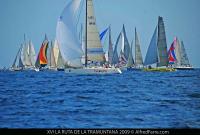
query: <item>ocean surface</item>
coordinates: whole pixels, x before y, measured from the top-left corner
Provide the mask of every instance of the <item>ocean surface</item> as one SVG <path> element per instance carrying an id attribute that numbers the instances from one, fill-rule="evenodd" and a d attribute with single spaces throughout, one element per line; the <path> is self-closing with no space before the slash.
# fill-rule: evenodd
<path id="1" fill-rule="evenodd" d="M 122 74 L 108 75 L 74 75 L 66 74 L 63 72 L 36 72 L 32 71 L 16 72 L 0 72 L 0 128 L 200 128 L 200 70 L 195 70 L 191 71 L 181 71 L 162 73 L 156 72 L 126 71 Z"/>

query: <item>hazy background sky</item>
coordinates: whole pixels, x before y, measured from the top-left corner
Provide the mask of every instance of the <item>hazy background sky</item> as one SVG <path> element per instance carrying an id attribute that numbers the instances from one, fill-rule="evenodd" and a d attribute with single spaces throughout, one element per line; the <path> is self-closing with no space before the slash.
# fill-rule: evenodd
<path id="1" fill-rule="evenodd" d="M 118 35 L 122 28 L 123 23 L 126 29 L 129 42 L 134 39 L 134 27 L 137 27 L 140 40 L 143 59 L 145 58 L 147 49 L 156 25 L 158 20 L 158 16 L 162 16 L 164 20 L 165 24 L 168 48 L 176 35 L 177 36 L 184 41 L 186 50 L 191 64 L 196 67 L 200 67 L 200 0 L 94 0 L 94 5 L 98 28 L 101 31 L 111 24 L 112 28 L 112 38 L 114 45 Z M 0 59 L 0 67 L 4 66 L 9 67 L 13 62 L 20 45 L 23 41 L 23 34 L 25 33 L 28 39 L 31 39 L 35 47 L 36 52 L 38 53 L 41 44 L 44 38 L 45 32 L 50 40 L 54 40 L 57 20 L 64 8 L 70 0 L 0 0 Z"/>

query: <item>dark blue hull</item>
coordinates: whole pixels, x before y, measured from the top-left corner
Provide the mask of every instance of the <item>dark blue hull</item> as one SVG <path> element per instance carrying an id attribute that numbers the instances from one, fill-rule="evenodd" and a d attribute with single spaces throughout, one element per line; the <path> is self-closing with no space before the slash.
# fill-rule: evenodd
<path id="1" fill-rule="evenodd" d="M 127 68 L 127 71 L 141 71 L 143 69 L 139 68 Z"/>

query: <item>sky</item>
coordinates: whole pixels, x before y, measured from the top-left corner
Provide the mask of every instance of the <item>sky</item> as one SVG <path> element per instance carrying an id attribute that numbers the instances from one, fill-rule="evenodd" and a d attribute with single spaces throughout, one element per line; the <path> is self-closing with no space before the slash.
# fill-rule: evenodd
<path id="1" fill-rule="evenodd" d="M 125 24 L 128 39 L 130 43 L 134 38 L 134 29 L 136 26 L 141 46 L 142 54 L 144 60 L 153 33 L 158 21 L 158 16 L 162 16 L 164 20 L 168 49 L 171 44 L 175 36 L 184 42 L 187 53 L 191 64 L 195 67 L 200 67 L 200 52 L 199 54 L 200 46 L 200 8 L 200 0 L 93 0 L 96 19 L 99 32 L 103 31 L 109 25 L 111 25 L 112 31 L 112 40 L 115 45 L 117 37 L 122 29 L 122 25 Z M 24 38 L 24 32 L 26 35 L 27 39 L 31 39 L 35 47 L 36 52 L 37 54 L 46 33 L 49 40 L 55 40 L 57 21 L 62 11 L 70 0 L 0 0 L 0 59 L 0 67 L 10 67 L 13 62 L 17 52 Z"/>

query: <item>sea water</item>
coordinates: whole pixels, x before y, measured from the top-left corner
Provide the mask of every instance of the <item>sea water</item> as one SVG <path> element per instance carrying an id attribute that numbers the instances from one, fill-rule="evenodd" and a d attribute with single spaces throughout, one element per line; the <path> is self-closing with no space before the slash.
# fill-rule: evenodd
<path id="1" fill-rule="evenodd" d="M 190 71 L 160 72 L 125 71 L 123 74 L 103 75 L 72 75 L 61 72 L 36 72 L 32 71 L 14 72 L 0 72 L 0 128 L 200 128 L 200 70 L 194 70 Z"/>

